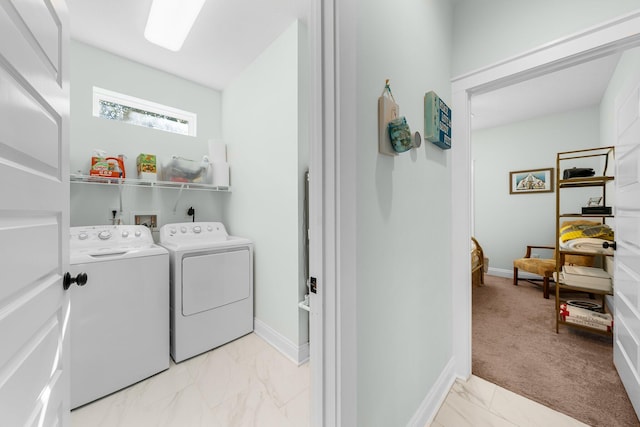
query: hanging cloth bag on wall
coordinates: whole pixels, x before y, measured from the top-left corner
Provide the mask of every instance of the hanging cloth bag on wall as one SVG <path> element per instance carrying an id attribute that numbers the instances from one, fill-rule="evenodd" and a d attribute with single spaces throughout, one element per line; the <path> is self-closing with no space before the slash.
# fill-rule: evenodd
<path id="1" fill-rule="evenodd" d="M 380 98 L 381 102 L 385 108 L 383 108 L 383 117 L 379 118 L 385 123 L 385 131 L 388 137 L 394 152 L 399 153 L 404 152 L 412 148 L 414 144 L 410 129 L 405 117 L 399 115 L 399 107 L 394 98 L 389 85 L 389 80 L 386 80 L 384 88 Z"/>

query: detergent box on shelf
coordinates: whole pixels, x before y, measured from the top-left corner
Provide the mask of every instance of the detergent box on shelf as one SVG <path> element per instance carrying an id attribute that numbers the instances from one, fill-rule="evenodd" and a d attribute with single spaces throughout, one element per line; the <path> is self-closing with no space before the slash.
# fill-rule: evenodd
<path id="1" fill-rule="evenodd" d="M 123 170 L 122 160 L 114 158 L 107 158 L 103 157 L 93 156 L 91 160 L 90 176 L 102 177 L 109 178 L 123 178 L 124 173 Z"/>
<path id="2" fill-rule="evenodd" d="M 156 155 L 150 154 L 146 154 L 142 153 L 137 156 L 136 163 L 137 168 L 138 178 L 151 181 L 156 181 L 157 177 L 157 170 Z"/>

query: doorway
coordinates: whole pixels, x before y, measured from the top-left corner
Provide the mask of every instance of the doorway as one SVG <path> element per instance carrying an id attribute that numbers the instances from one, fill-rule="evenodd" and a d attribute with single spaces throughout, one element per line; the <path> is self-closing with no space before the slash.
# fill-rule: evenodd
<path id="1" fill-rule="evenodd" d="M 299 322 L 300 326 L 299 329 L 300 335 L 304 335 L 304 333 L 307 333 L 308 328 L 308 324 L 304 322 L 304 317 L 309 315 L 297 306 L 298 301 L 302 300 L 302 296 L 296 293 L 302 290 L 299 289 L 304 287 L 304 283 L 301 281 L 301 285 L 297 290 L 295 287 L 298 282 L 298 277 L 295 277 L 294 280 L 288 282 L 288 284 L 292 284 L 293 288 L 292 292 L 287 294 L 286 303 L 282 303 L 286 305 L 286 314 L 296 318 L 292 322 L 287 321 L 290 320 L 280 322 L 281 326 L 282 324 L 286 325 L 280 329 L 286 329 L 290 325 Z M 316 104 L 320 104 L 320 102 L 313 102 L 313 96 L 315 96 L 318 91 L 315 86 L 320 84 L 321 73 L 317 70 L 321 65 L 320 59 L 315 58 L 309 58 L 308 62 L 311 64 L 305 64 L 303 72 L 307 74 L 305 77 L 305 81 L 300 83 L 310 87 L 305 89 L 309 92 L 314 92 L 311 94 L 307 94 L 309 99 L 306 101 L 310 104 L 314 103 Z M 308 26 L 309 33 L 304 40 L 302 35 L 298 40 L 300 46 L 307 44 L 311 47 L 309 49 L 306 53 L 311 57 L 312 56 L 320 57 L 320 53 L 315 51 L 316 47 L 314 47 L 316 43 L 315 39 L 319 38 L 319 36 L 312 33 L 320 33 L 320 14 L 315 11 L 309 10 L 309 19 Z M 304 347 L 304 337 L 299 337 L 296 331 L 292 332 L 290 330 L 286 330 L 289 337 L 294 337 L 289 340 L 294 343 L 292 352 L 299 356 L 298 362 L 304 359 L 304 355 L 305 349 L 308 357 L 309 350 L 309 346 Z M 192 193 L 194 199 L 198 199 L 193 202 L 196 203 L 201 203 L 204 205 L 211 205 L 210 199 L 214 199 L 214 202 L 221 201 L 219 200 L 225 201 L 226 194 L 218 193 L 212 196 L 206 192 L 199 192 L 197 193 Z M 201 220 L 205 220 L 206 216 L 217 218 L 218 212 L 221 216 L 226 214 L 227 216 L 237 218 L 237 215 L 233 215 L 222 212 L 222 210 L 214 207 L 212 211 L 207 211 L 204 207 L 202 210 L 196 207 L 196 211 L 198 212 L 198 218 Z M 317 115 L 314 115 L 315 112 L 308 112 L 309 117 L 301 118 L 301 121 L 304 121 L 306 126 L 314 130 L 319 128 L 322 126 L 314 122 L 317 120 Z M 320 144 L 321 140 L 313 135 L 304 135 L 305 139 L 309 146 L 305 146 L 304 149 L 308 151 L 312 149 L 314 144 Z M 263 192 L 267 197 L 271 197 L 271 201 L 273 202 L 274 194 L 279 192 L 278 185 L 283 185 L 281 180 L 278 182 L 270 182 L 271 188 L 268 192 Z M 259 138 L 252 138 L 253 141 L 257 143 L 262 143 L 266 146 L 270 146 L 271 148 L 275 148 L 282 149 L 283 145 L 281 140 L 275 143 L 271 144 L 265 144 L 264 140 L 258 137 Z M 173 207 L 174 217 L 176 211 L 175 206 L 177 205 L 176 198 L 172 194 L 165 199 L 174 199 L 170 203 L 172 204 L 167 211 L 169 213 Z M 312 242 L 311 247 L 311 258 L 322 259 L 319 255 L 320 251 L 317 251 L 314 245 L 314 242 Z M 319 186 L 314 183 L 314 187 L 312 189 L 312 193 L 316 192 L 318 189 L 322 190 L 322 185 L 320 179 L 314 182 L 318 182 Z M 323 364 L 319 362 L 314 365 L 314 372 L 316 369 L 320 372 L 322 372 L 321 368 Z M 321 224 L 315 227 L 314 231 L 318 233 L 322 233 L 322 229 Z M 182 215 L 187 211 L 180 206 L 177 212 Z M 321 343 L 317 342 L 313 349 L 321 349 Z M 318 201 L 322 201 L 322 197 L 316 197 L 312 194 L 312 199 L 314 198 Z M 318 7 L 311 4 L 313 2 L 309 2 L 309 9 L 316 8 Z M 317 313 L 315 317 L 321 321 L 321 313 Z M 112 39 L 113 46 L 117 44 L 117 39 Z M 277 82 L 272 81 L 273 86 L 277 88 Z M 300 181 L 299 187 L 302 187 L 302 180 L 295 180 L 296 182 Z M 237 189 L 240 189 L 239 181 L 236 181 Z M 74 2 L 69 1 L 71 9 L 74 5 Z M 312 176 L 314 173 L 314 164 L 311 165 L 312 171 Z M 255 124 L 257 123 L 252 123 L 257 130 L 260 127 Z M 175 218 L 170 218 L 166 217 L 160 220 L 168 219 L 175 220 Z M 129 191 L 125 189 L 125 198 L 127 192 L 131 193 L 134 191 Z M 75 2 L 75 5 L 81 4 L 86 2 Z M 94 11 L 99 11 L 100 9 L 97 5 Z M 254 209 L 250 208 L 243 210 L 246 212 Z M 133 8 L 139 8 L 140 6 L 134 4 Z M 236 233 L 240 234 L 245 234 L 242 230 Z M 182 195 L 184 202 L 184 197 L 187 192 L 185 191 Z M 266 251 L 263 251 L 262 259 L 265 259 L 264 255 Z M 314 380 L 314 386 L 320 382 Z M 274 232 L 277 232 L 277 227 L 273 227 Z M 277 120 L 273 120 L 271 124 L 277 123 Z M 292 180 L 287 180 L 287 184 L 288 186 Z M 293 189 L 290 193 L 294 193 L 297 189 Z M 255 191 L 255 195 L 259 195 L 260 192 Z M 291 265 L 292 264 L 299 260 L 297 258 L 296 261 L 291 261 Z M 292 39 L 296 39 L 295 35 L 289 38 Z M 238 169 L 236 171 L 236 179 L 239 175 L 237 173 Z M 237 230 L 240 226 L 233 226 Z M 263 292 L 263 296 L 269 293 L 267 292 Z M 316 149 L 317 153 L 321 151 L 320 149 Z M 312 158 L 308 163 L 313 163 Z M 293 78 L 288 81 L 296 81 Z M 205 120 L 202 120 L 202 124 L 205 124 Z M 296 4 L 301 4 L 304 2 L 300 2 Z M 95 31 L 96 33 L 100 33 L 100 31 Z M 100 61 L 96 61 L 96 63 L 100 63 Z M 302 255 L 298 258 L 302 259 Z M 159 89 L 158 93 L 162 92 Z M 95 132 L 96 135 L 100 132 Z M 244 186 L 245 190 L 248 187 Z M 234 194 L 234 195 L 239 193 L 239 191 Z M 95 213 L 100 214 L 100 211 Z M 77 84 L 76 88 L 80 86 Z M 290 119 L 292 117 L 286 116 Z M 292 188 L 286 187 L 290 190 Z M 169 194 L 167 192 L 162 194 Z M 111 36 L 115 36 L 112 33 Z M 304 55 L 301 52 L 300 55 Z M 259 166 L 265 166 L 263 164 Z M 143 201 L 147 203 L 147 200 Z M 272 203 L 274 205 L 278 203 Z M 290 254 L 293 251 L 289 251 Z M 121 13 L 123 11 L 118 11 Z M 309 109 L 311 107 L 306 107 Z M 135 171 L 135 166 L 133 168 Z M 291 177 L 294 179 L 296 177 Z M 311 134 L 311 131 L 308 132 Z M 295 339 L 298 338 L 298 341 Z M 125 7 L 123 4 L 123 8 Z M 261 19 L 264 17 L 260 17 Z M 302 116 L 302 112 L 300 115 Z M 83 155 L 83 159 L 85 158 Z M 264 160 L 264 158 L 260 160 Z M 133 161 L 135 162 L 135 158 Z M 233 177 L 233 171 L 232 174 Z"/>
<path id="2" fill-rule="evenodd" d="M 453 80 L 453 105 L 461 119 L 455 121 L 453 130 L 458 148 L 453 153 L 453 210 L 454 214 L 452 236 L 454 253 L 452 274 L 454 286 L 454 301 L 462 308 L 460 319 L 456 319 L 454 324 L 455 348 L 458 375 L 466 378 L 471 375 L 471 293 L 468 257 L 472 218 L 471 199 L 471 101 L 473 96 L 482 94 L 536 77 L 605 56 L 639 44 L 640 36 L 637 31 L 640 13 L 636 13 L 621 19 L 617 20 L 575 37 L 564 39 L 491 68 L 457 79 Z"/>

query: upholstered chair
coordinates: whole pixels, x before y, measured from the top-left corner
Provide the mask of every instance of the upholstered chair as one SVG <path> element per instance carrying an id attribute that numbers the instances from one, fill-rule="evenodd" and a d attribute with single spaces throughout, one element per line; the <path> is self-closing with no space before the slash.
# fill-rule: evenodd
<path id="1" fill-rule="evenodd" d="M 555 247 L 551 246 L 544 246 L 528 245 L 526 251 L 525 257 L 513 261 L 514 270 L 513 277 L 513 285 L 518 285 L 518 271 L 522 270 L 542 277 L 543 294 L 544 298 L 549 299 L 549 280 L 553 278 L 553 274 L 556 270 Z M 566 255 L 564 258 L 564 265 L 594 266 L 594 256 L 586 255 Z M 553 251 L 553 258 L 538 258 L 532 257 L 534 249 L 545 249 Z"/>

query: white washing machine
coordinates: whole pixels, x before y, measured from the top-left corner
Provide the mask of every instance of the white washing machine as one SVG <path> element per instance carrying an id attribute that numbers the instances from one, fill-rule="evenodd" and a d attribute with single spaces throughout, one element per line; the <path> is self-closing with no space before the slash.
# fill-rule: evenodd
<path id="1" fill-rule="evenodd" d="M 149 229 L 144 226 L 114 226 L 70 227 L 70 274 L 87 273 L 87 283 L 81 290 L 76 286 L 70 286 L 70 343 L 71 409 L 80 406 L 130 385 L 169 368 L 169 256 L 167 251 L 154 243 Z"/>
<path id="2" fill-rule="evenodd" d="M 160 230 L 159 244 L 166 248 L 170 255 L 170 284 L 171 354 L 175 362 L 179 362 L 222 345 L 253 331 L 253 243 L 248 239 L 229 235 L 221 222 L 188 222 L 164 225 Z"/>

